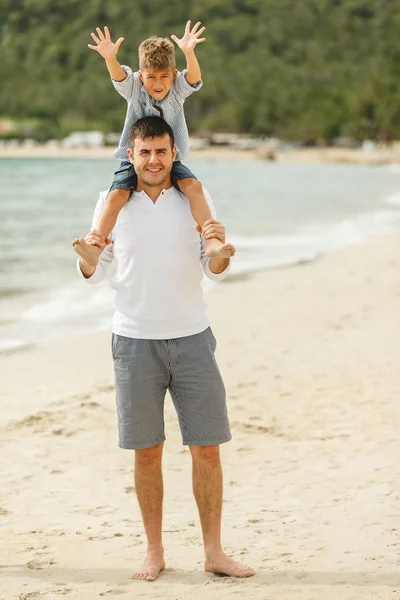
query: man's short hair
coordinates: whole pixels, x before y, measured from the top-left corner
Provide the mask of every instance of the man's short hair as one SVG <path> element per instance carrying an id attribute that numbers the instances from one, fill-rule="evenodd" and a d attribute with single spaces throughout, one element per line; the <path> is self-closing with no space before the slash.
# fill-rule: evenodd
<path id="1" fill-rule="evenodd" d="M 175 53 L 175 48 L 173 43 L 168 39 L 153 36 L 143 41 L 139 47 L 139 70 L 158 71 L 169 69 L 175 70 L 176 66 Z"/>
<path id="2" fill-rule="evenodd" d="M 173 131 L 169 124 L 162 118 L 157 116 L 151 116 L 142 118 L 135 122 L 130 131 L 129 138 L 129 143 L 132 150 L 133 150 L 135 139 L 149 139 L 153 140 L 155 138 L 163 137 L 167 134 L 169 135 L 171 143 L 171 148 L 173 148 L 175 144 Z"/>

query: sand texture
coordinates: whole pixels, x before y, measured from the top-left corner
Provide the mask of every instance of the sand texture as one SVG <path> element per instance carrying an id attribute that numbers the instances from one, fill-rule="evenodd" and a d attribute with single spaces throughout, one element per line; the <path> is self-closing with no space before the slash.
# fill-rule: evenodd
<path id="1" fill-rule="evenodd" d="M 2 600 L 54 599 L 89 600 L 107 597 L 189 600 L 245 598 L 249 600 L 395 600 L 400 596 L 399 443 L 400 353 L 400 234 L 392 234 L 299 267 L 271 271 L 222 285 L 208 296 L 209 313 L 218 342 L 217 355 L 228 391 L 230 417 L 234 439 L 222 449 L 225 485 L 223 538 L 227 552 L 258 570 L 255 577 L 244 581 L 204 574 L 200 529 L 191 490 L 190 455 L 181 445 L 176 416 L 168 398 L 166 410 L 167 440 L 164 459 L 165 491 L 164 543 L 168 568 L 155 583 L 131 581 L 130 576 L 143 557 L 146 545 L 134 492 L 132 452 L 118 449 L 109 334 L 100 333 L 57 342 L 0 358 L 0 399 L 2 408 L 0 521 L 2 534 L 0 557 L 0 596 Z"/>

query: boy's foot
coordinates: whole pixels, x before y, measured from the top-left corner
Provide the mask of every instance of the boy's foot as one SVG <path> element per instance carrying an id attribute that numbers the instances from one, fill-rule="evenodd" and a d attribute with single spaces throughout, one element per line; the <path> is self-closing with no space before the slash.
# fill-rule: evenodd
<path id="1" fill-rule="evenodd" d="M 98 259 L 102 251 L 100 247 L 93 245 L 89 244 L 85 242 L 84 238 L 75 238 L 72 243 L 73 248 L 77 253 L 89 266 L 96 267 L 98 263 Z"/>
<path id="2" fill-rule="evenodd" d="M 238 563 L 221 551 L 221 552 L 214 556 L 207 557 L 204 567 L 205 571 L 217 574 L 222 574 L 234 577 L 244 578 L 253 576 L 255 573 L 254 569 Z"/>
<path id="3" fill-rule="evenodd" d="M 213 244 L 207 243 L 206 248 L 206 255 L 210 258 L 232 258 L 235 254 L 235 248 L 232 244 L 228 243 L 223 244 L 219 242 L 218 244 Z"/>
<path id="4" fill-rule="evenodd" d="M 163 556 L 156 556 L 150 552 L 145 559 L 141 567 L 133 574 L 132 578 L 136 580 L 154 581 L 165 568 L 165 562 Z"/>

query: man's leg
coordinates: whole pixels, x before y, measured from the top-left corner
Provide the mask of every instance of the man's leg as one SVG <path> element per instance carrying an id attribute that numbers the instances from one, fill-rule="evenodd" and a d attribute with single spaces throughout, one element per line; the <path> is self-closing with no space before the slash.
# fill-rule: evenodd
<path id="1" fill-rule="evenodd" d="M 163 493 L 162 462 L 163 443 L 147 449 L 135 451 L 135 483 L 137 496 L 142 515 L 145 530 L 147 538 L 147 554 L 141 568 L 134 573 L 133 578 L 150 581 L 155 580 L 161 571 L 165 569 L 165 564 L 163 556 L 162 533 L 162 515 Z"/>
<path id="2" fill-rule="evenodd" d="M 205 563 L 204 567 L 207 572 L 222 573 L 236 577 L 248 577 L 254 575 L 254 570 L 236 562 L 224 553 L 221 544 L 221 524 L 223 488 L 222 481 L 222 471 L 219 450 L 219 446 L 190 446 L 193 463 L 193 489 L 200 516 L 205 554 Z"/>

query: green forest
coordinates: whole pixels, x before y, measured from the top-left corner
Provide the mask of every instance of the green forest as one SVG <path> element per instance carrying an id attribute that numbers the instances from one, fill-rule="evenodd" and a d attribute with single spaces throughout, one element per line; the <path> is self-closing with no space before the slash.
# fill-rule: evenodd
<path id="1" fill-rule="evenodd" d="M 328 142 L 339 136 L 350 136 L 359 140 L 379 137 L 384 131 L 394 137 L 400 138 L 400 2 L 393 0 L 64 0 L 3 0 L 0 19 L 1 69 L 0 119 L 13 119 L 25 131 L 39 139 L 64 136 L 72 130 L 100 129 L 105 132 L 120 132 L 124 120 L 126 103 L 113 89 L 103 59 L 86 46 L 92 42 L 90 34 L 98 26 L 108 25 L 113 39 L 125 38 L 118 55 L 119 61 L 137 70 L 137 47 L 142 40 L 151 35 L 181 35 L 187 20 L 200 21 L 206 26 L 205 41 L 197 50 L 204 82 L 203 89 L 186 102 L 186 115 L 191 133 L 222 131 L 313 142 L 321 140 Z M 184 68 L 184 58 L 177 47 L 177 68 Z"/>

